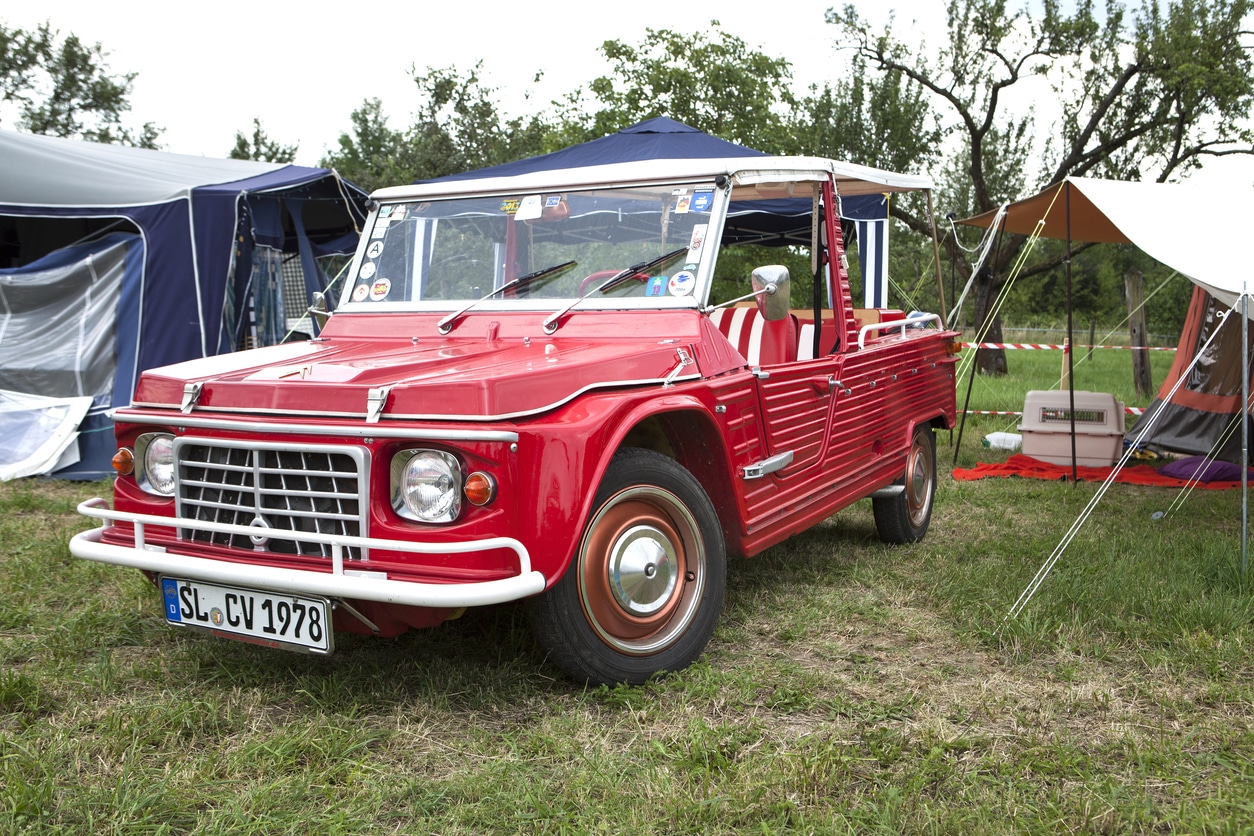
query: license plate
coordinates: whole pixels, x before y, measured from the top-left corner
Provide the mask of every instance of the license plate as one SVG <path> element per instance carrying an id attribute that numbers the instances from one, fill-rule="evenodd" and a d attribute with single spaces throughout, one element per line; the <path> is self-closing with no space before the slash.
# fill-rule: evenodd
<path id="1" fill-rule="evenodd" d="M 325 599 L 233 587 L 198 581 L 161 577 L 166 623 L 179 626 L 203 629 L 223 637 L 278 648 L 303 650 L 327 655 L 333 648 L 329 600 Z"/>

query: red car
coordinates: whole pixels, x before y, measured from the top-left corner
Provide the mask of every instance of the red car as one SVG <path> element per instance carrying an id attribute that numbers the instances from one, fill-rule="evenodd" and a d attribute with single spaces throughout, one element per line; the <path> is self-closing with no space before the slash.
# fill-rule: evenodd
<path id="1" fill-rule="evenodd" d="M 878 530 L 890 542 L 917 541 L 929 526 L 936 482 L 934 429 L 954 426 L 955 337 L 935 316 L 853 308 L 838 213 L 840 195 L 924 188 L 927 181 L 811 158 L 750 157 L 718 160 L 661 160 L 380 190 L 335 312 L 313 340 L 191 361 L 143 373 L 132 406 L 116 411 L 115 501 L 90 500 L 80 510 L 106 523 L 72 539 L 75 556 L 142 569 L 162 590 L 169 623 L 272 646 L 329 654 L 337 630 L 388 635 L 440 623 L 467 608 L 527 598 L 534 634 L 553 660 L 579 681 L 636 683 L 689 664 L 702 653 L 720 615 L 729 556 L 751 556 L 869 496 Z M 732 245 L 781 235 L 810 258 L 806 282 L 818 277 L 813 307 L 792 308 L 789 270 L 767 263 L 745 273 L 738 298 L 710 305 L 716 262 Z"/>

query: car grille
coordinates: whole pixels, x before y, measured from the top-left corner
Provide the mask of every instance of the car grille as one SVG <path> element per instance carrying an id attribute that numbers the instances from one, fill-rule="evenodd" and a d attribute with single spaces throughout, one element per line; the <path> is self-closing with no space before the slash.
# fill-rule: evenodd
<path id="1" fill-rule="evenodd" d="M 365 492 L 368 452 L 362 448 L 307 445 L 262 445 L 177 438 L 174 450 L 178 467 L 177 516 L 181 519 L 249 526 L 266 526 L 284 531 L 333 535 L 364 536 L 367 505 Z M 186 528 L 181 536 L 198 542 L 271 553 L 331 557 L 331 544 L 263 535 L 251 536 Z M 361 549 L 352 546 L 344 550 L 345 558 L 362 559 Z"/>

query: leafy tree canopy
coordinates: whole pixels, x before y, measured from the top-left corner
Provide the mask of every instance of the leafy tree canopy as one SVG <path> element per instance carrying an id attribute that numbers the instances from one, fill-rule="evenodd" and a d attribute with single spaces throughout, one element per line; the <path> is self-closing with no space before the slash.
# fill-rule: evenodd
<path id="1" fill-rule="evenodd" d="M 353 131 L 339 135 L 338 149 L 325 155 L 321 162 L 368 191 L 381 187 L 428 179 L 509 161 L 554 149 L 544 145 L 552 130 L 540 115 L 508 118 L 502 115 L 494 98 L 496 91 L 481 85 L 482 61 L 465 74 L 454 68 L 411 71 L 420 98 L 417 119 L 408 129 L 392 130 L 378 98 L 365 101 L 352 115 Z"/>
<path id="2" fill-rule="evenodd" d="M 591 138 L 612 133 L 628 125 L 657 116 L 667 116 L 715 136 L 775 154 L 788 145 L 787 114 L 798 105 L 791 91 L 792 73 L 790 62 L 750 48 L 745 41 L 723 30 L 714 20 L 709 31 L 694 34 L 648 29 L 642 43 L 634 46 L 615 39 L 604 42 L 599 50 L 611 64 L 612 74 L 596 78 L 590 85 L 595 110 L 583 121 L 590 124 Z"/>
<path id="3" fill-rule="evenodd" d="M 254 118 L 252 136 L 248 137 L 241 131 L 236 131 L 235 144 L 229 154 L 229 159 L 252 160 L 288 164 L 294 162 L 299 144 L 284 145 L 270 138 L 263 129 L 259 118 Z"/>
<path id="4" fill-rule="evenodd" d="M 924 94 L 933 122 L 951 142 L 946 149 L 960 164 L 949 175 L 970 182 L 969 191 L 953 183 L 950 189 L 970 202 L 953 208 L 979 213 L 1071 174 L 1163 181 L 1186 174 L 1209 156 L 1254 154 L 1253 137 L 1246 121 L 1254 98 L 1254 74 L 1248 50 L 1242 45 L 1243 23 L 1250 10 L 1249 0 L 1172 0 L 1166 6 L 1151 0 L 1129 12 L 1122 3 L 1110 0 L 1099 13 L 1093 0 L 1076 0 L 1064 14 L 1060 0 L 1043 0 L 1041 14 L 1008 10 L 1007 0 L 948 0 L 946 33 L 937 48 L 897 40 L 893 23 L 876 30 L 851 5 L 827 11 L 827 19 L 840 30 L 839 43 L 880 73 L 873 85 L 897 87 L 903 78 L 915 92 Z M 1016 87 L 1041 92 L 1040 99 L 1058 105 L 1041 126 L 1034 110 L 1013 111 L 1007 106 Z M 925 163 L 936 154 L 931 133 L 927 143 L 900 142 Z M 875 134 L 897 127 L 892 120 L 875 120 L 867 127 Z"/>
<path id="5" fill-rule="evenodd" d="M 99 43 L 88 46 L 72 33 L 63 38 L 46 23 L 30 31 L 7 27 L 0 23 L 0 117 L 16 111 L 16 118 L 9 117 L 17 129 L 33 133 L 152 148 L 156 147 L 161 130 L 149 121 L 137 131 L 123 124 L 122 118 L 130 109 L 129 98 L 136 73 L 112 74 L 108 66 L 107 55 Z"/>

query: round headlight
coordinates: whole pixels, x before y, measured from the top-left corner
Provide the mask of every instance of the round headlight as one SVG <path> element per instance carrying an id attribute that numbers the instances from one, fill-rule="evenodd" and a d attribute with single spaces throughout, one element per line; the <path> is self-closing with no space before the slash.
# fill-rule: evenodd
<path id="1" fill-rule="evenodd" d="M 431 450 L 418 450 L 400 454 L 394 462 L 394 490 L 393 507 L 401 516 L 429 523 L 452 522 L 460 514 L 463 476 L 461 466 L 452 454 Z"/>
<path id="2" fill-rule="evenodd" d="M 136 480 L 140 487 L 147 492 L 162 496 L 171 496 L 175 490 L 175 468 L 173 444 L 174 436 L 162 433 L 150 433 L 140 436 L 136 441 L 136 458 L 139 463 L 135 474 Z"/>

